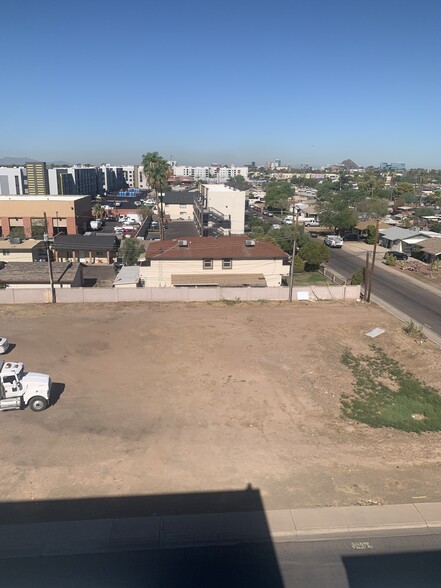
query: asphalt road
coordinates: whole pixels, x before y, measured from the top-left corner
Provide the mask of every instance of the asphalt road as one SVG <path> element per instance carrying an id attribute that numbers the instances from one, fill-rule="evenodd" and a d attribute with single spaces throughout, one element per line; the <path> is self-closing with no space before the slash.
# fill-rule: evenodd
<path id="1" fill-rule="evenodd" d="M 409 316 L 415 321 L 429 328 L 441 337 L 441 297 L 425 289 L 417 283 L 413 283 L 409 280 L 401 277 L 399 273 L 394 273 L 382 268 L 381 254 L 377 259 L 374 272 L 372 286 L 372 294 L 403 313 Z M 348 251 L 343 249 L 332 249 L 330 262 L 326 265 L 345 277 L 350 278 L 356 269 L 365 265 L 365 252 Z"/>
<path id="2" fill-rule="evenodd" d="M 55 586 L 92 588 L 101 587 L 197 588 L 201 587 L 226 588 L 245 587 L 297 588 L 301 587 L 316 588 L 439 588 L 441 573 L 441 534 L 411 535 L 394 537 L 357 537 L 337 540 L 279 543 L 261 543 L 144 551 L 135 551 L 42 557 L 0 559 L 0 574 L 2 585 L 10 588 L 27 586 L 40 587 Z"/>

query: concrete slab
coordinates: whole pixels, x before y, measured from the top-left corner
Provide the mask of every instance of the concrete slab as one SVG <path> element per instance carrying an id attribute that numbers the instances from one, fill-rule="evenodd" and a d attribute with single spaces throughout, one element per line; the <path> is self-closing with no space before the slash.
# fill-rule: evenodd
<path id="1" fill-rule="evenodd" d="M 235 541 L 248 541 L 270 540 L 269 530 L 264 512 L 220 513 L 197 515 L 162 516 L 160 546 L 194 545 L 203 544 L 215 545 Z"/>
<path id="2" fill-rule="evenodd" d="M 414 528 L 425 528 L 426 524 L 423 518 L 413 504 L 404 504 L 402 505 L 367 506 L 341 507 L 341 511 L 348 528 L 354 531 L 366 530 L 367 531 L 378 528 L 387 529 L 393 528 L 397 529 Z"/>
<path id="3" fill-rule="evenodd" d="M 441 527 L 441 503 L 416 503 L 415 506 L 416 509 L 425 521 L 428 527 Z"/>
<path id="4" fill-rule="evenodd" d="M 306 535 L 345 533 L 348 531 L 347 524 L 340 508 L 316 508 L 314 509 L 298 509 L 290 511 L 292 516 L 297 533 L 299 538 Z"/>
<path id="5" fill-rule="evenodd" d="M 270 534 L 273 539 L 282 540 L 285 538 L 288 540 L 292 540 L 297 537 L 297 533 L 291 513 L 289 510 L 270 510 L 265 513 Z"/>

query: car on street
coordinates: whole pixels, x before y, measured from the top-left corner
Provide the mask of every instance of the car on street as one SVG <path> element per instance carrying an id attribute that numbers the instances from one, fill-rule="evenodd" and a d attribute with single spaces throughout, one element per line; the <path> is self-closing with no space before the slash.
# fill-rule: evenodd
<path id="1" fill-rule="evenodd" d="M 343 244 L 343 240 L 340 236 L 336 235 L 327 235 L 324 241 L 324 243 L 328 246 L 332 248 L 342 248 Z"/>
<path id="2" fill-rule="evenodd" d="M 398 251 L 387 251 L 389 252 L 385 253 L 384 258 L 385 259 L 389 256 L 395 257 L 396 260 L 405 261 L 408 259 L 408 255 L 406 253 Z"/>
<path id="3" fill-rule="evenodd" d="M 318 233 L 316 231 L 313 231 L 309 232 L 309 234 L 312 238 L 316 238 L 318 237 Z"/>
<path id="4" fill-rule="evenodd" d="M 293 219 L 287 218 L 286 218 L 280 222 L 284 223 L 282 224 L 289 225 L 293 225 Z"/>
<path id="5" fill-rule="evenodd" d="M 270 217 L 273 217 L 274 215 L 273 213 L 267 210 L 264 210 L 263 213 L 263 215 Z"/>
<path id="6" fill-rule="evenodd" d="M 305 220 L 304 222 L 304 226 L 307 227 L 318 227 L 320 226 L 320 222 L 315 220 Z"/>
<path id="7" fill-rule="evenodd" d="M 344 235 L 344 240 L 347 241 L 359 241 L 360 239 L 359 235 L 356 233 L 348 233 Z"/>

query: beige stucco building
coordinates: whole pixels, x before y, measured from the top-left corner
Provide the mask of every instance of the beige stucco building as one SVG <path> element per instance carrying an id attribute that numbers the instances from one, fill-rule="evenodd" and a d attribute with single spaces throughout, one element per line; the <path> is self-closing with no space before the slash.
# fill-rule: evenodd
<path id="1" fill-rule="evenodd" d="M 146 287 L 192 286 L 197 287 L 232 286 L 240 287 L 247 286 L 266 286 L 273 287 L 281 285 L 282 277 L 289 274 L 288 256 L 285 252 L 270 242 L 250 240 L 243 237 L 191 237 L 186 239 L 167 241 L 150 241 L 146 243 L 147 251 L 141 258 L 140 276 Z"/>
<path id="2" fill-rule="evenodd" d="M 0 208 L 1 236 L 5 237 L 9 236 L 12 229 L 17 229 L 12 232 L 15 236 L 22 236 L 26 238 L 41 237 L 41 230 L 44 225 L 44 213 L 46 213 L 49 237 L 59 233 L 74 234 L 87 229 L 87 225 L 92 215 L 91 208 L 91 196 L 28 196 L 0 196 Z"/>

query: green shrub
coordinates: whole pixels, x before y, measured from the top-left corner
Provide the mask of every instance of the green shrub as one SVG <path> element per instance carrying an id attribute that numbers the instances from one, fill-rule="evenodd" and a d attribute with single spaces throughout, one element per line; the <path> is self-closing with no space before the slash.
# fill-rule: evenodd
<path id="1" fill-rule="evenodd" d="M 385 259 L 385 264 L 389 266 L 396 266 L 397 262 L 397 260 L 395 256 L 388 254 L 387 254 L 384 259 Z"/>
<path id="2" fill-rule="evenodd" d="M 414 338 L 421 340 L 426 338 L 423 331 L 423 327 L 412 321 L 408 322 L 403 328 L 403 332 L 408 335 Z"/>
<path id="3" fill-rule="evenodd" d="M 361 267 L 356 270 L 351 279 L 351 285 L 360 285 L 364 284 L 365 280 L 365 268 Z"/>
<path id="4" fill-rule="evenodd" d="M 305 270 L 305 261 L 302 259 L 301 259 L 299 255 L 296 255 L 294 261 L 294 273 L 303 273 Z"/>

